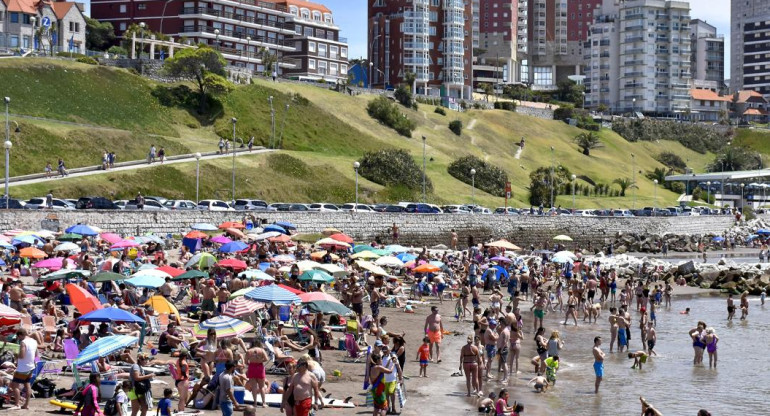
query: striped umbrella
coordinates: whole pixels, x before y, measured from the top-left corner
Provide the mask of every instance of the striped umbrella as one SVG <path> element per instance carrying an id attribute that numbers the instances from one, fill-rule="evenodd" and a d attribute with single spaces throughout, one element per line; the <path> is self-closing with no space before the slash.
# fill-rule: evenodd
<path id="1" fill-rule="evenodd" d="M 299 303 L 301 298 L 291 292 L 276 285 L 272 284 L 271 285 L 263 286 L 255 288 L 243 295 L 248 298 L 259 302 L 279 304 L 284 304 Z"/>
<path id="2" fill-rule="evenodd" d="M 228 338 L 237 337 L 254 329 L 252 325 L 243 321 L 231 317 L 219 316 L 207 320 L 201 323 L 194 325 L 193 332 L 196 338 L 201 339 L 205 339 L 208 330 L 213 328 L 216 332 L 218 338 Z"/>
<path id="3" fill-rule="evenodd" d="M 238 297 L 228 302 L 225 306 L 222 315 L 236 318 L 254 313 L 257 310 L 265 306 L 264 304 L 249 299 L 244 297 Z"/>
<path id="4" fill-rule="evenodd" d="M 125 335 L 111 335 L 113 336 L 101 337 L 92 343 L 79 354 L 73 363 L 76 366 L 82 365 L 96 360 L 101 357 L 108 355 L 125 348 L 138 342 L 138 338 L 133 336 Z"/>

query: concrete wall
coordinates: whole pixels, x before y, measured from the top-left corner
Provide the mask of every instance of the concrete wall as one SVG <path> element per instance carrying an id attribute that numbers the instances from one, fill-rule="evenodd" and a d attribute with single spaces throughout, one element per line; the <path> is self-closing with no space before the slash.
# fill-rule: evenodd
<path id="1" fill-rule="evenodd" d="M 256 217 L 265 219 L 269 222 L 283 220 L 293 222 L 301 233 L 313 233 L 322 231 L 326 227 L 332 227 L 342 230 L 358 241 L 370 241 L 381 237 L 385 243 L 390 241 L 390 228 L 394 222 L 400 227 L 400 243 L 407 245 L 424 245 L 449 244 L 449 236 L 453 228 L 458 232 L 461 245 L 466 245 L 467 237 L 472 235 L 478 243 L 499 238 L 506 238 L 520 246 L 550 242 L 553 237 L 559 234 L 565 234 L 582 243 L 604 244 L 607 238 L 614 237 L 620 232 L 687 235 L 706 233 L 720 233 L 733 225 L 734 221 L 730 216 L 673 217 L 664 218 L 564 217 L 535 217 L 484 215 L 378 214 L 346 213 L 254 213 Z M 244 215 L 239 212 L 193 212 L 77 211 L 52 213 L 43 211 L 0 211 L 0 230 L 19 229 L 37 230 L 41 228 L 54 229 L 57 225 L 62 229 L 77 223 L 89 224 L 107 230 L 130 235 L 151 231 L 161 233 L 181 233 L 189 231 L 189 225 L 200 222 L 207 222 L 217 225 L 227 220 L 241 221 Z"/>

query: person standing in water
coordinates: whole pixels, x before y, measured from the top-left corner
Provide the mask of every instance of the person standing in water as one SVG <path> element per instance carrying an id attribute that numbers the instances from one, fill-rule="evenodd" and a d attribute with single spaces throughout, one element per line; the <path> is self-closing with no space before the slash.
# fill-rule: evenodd
<path id="1" fill-rule="evenodd" d="M 740 319 L 745 320 L 748 315 L 749 304 L 748 299 L 748 291 L 744 291 L 741 295 L 740 302 L 740 306 L 742 314 Z"/>
<path id="2" fill-rule="evenodd" d="M 600 348 L 602 340 L 598 335 L 594 340 L 593 354 L 595 361 L 593 365 L 595 373 L 595 394 L 598 394 L 600 384 L 603 378 L 604 367 L 603 362 L 605 356 L 604 352 Z"/>

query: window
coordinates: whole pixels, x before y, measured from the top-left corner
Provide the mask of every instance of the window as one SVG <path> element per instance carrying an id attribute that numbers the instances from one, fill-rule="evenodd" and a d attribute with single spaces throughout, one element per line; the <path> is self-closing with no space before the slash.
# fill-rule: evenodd
<path id="1" fill-rule="evenodd" d="M 344 64 L 343 63 L 340 67 L 340 75 L 347 75 L 348 73 L 348 65 Z"/>
<path id="2" fill-rule="evenodd" d="M 318 44 L 318 56 L 325 57 L 327 56 L 327 45 L 325 44 Z"/>
<path id="3" fill-rule="evenodd" d="M 29 24 L 31 23 L 30 18 L 31 16 L 27 14 L 23 14 L 23 20 L 22 18 L 23 24 Z"/>
<path id="4" fill-rule="evenodd" d="M 146 4 L 144 3 L 141 3 L 137 4 L 137 10 L 146 10 Z"/>
<path id="5" fill-rule="evenodd" d="M 308 44 L 308 52 L 316 52 L 316 44 L 315 42 L 309 41 Z"/>
<path id="6" fill-rule="evenodd" d="M 10 39 L 10 47 L 15 48 L 19 47 L 19 37 L 15 35 L 12 35 Z M 12 14 L 14 14 L 13 12 Z"/>
<path id="7" fill-rule="evenodd" d="M 304 30 L 304 35 L 308 37 L 312 37 L 313 35 L 313 28 L 309 27 L 305 27 Z"/>
<path id="8" fill-rule="evenodd" d="M 301 41 L 297 41 L 296 43 L 295 41 L 295 48 L 297 52 L 299 52 L 303 51 L 303 46 Z"/>
<path id="9" fill-rule="evenodd" d="M 308 62 L 308 69 L 313 70 L 317 69 L 316 68 L 316 60 L 312 59 L 309 59 Z"/>
<path id="10" fill-rule="evenodd" d="M 345 47 L 341 47 L 340 50 L 340 57 L 344 59 L 346 59 L 348 56 L 348 49 Z"/>
<path id="11" fill-rule="evenodd" d="M 119 6 L 119 13 L 121 13 L 123 14 L 127 12 L 127 6 L 124 4 L 123 4 Z"/>
<path id="12" fill-rule="evenodd" d="M 335 75 L 335 77 L 338 73 L 338 64 L 336 63 L 331 63 L 329 67 L 329 74 L 331 75 Z"/>
<path id="13" fill-rule="evenodd" d="M 322 14 L 318 11 L 313 11 L 313 20 L 317 21 L 321 21 L 322 20 L 321 15 Z"/>
<path id="14" fill-rule="evenodd" d="M 119 30 L 122 31 L 128 30 L 127 29 L 127 23 L 125 22 L 121 22 L 119 26 Z"/>
<path id="15" fill-rule="evenodd" d="M 319 38 L 325 38 L 326 36 L 326 31 L 321 29 L 316 29 L 316 34 L 315 36 Z"/>
<path id="16" fill-rule="evenodd" d="M 24 36 L 23 39 L 23 48 L 29 48 L 30 46 L 30 39 L 28 36 Z"/>
<path id="17" fill-rule="evenodd" d="M 338 59 L 338 49 L 340 49 L 336 46 L 330 46 L 329 49 L 329 57 L 332 59 Z"/>
<path id="18" fill-rule="evenodd" d="M 326 61 L 319 61 L 318 64 L 318 73 L 321 74 L 327 74 L 327 65 L 328 65 Z"/>
<path id="19" fill-rule="evenodd" d="M 310 19 L 310 13 L 308 9 L 303 8 L 302 10 L 301 8 L 301 17 L 304 19 Z"/>
<path id="20" fill-rule="evenodd" d="M 17 12 L 11 12 L 10 15 L 10 19 L 11 23 L 19 23 L 19 13 Z M 16 47 L 18 47 L 18 36 L 16 39 L 16 43 L 17 43 Z"/>
<path id="21" fill-rule="evenodd" d="M 298 35 L 302 35 L 303 31 L 302 28 L 303 27 L 299 25 L 295 25 L 295 33 Z"/>

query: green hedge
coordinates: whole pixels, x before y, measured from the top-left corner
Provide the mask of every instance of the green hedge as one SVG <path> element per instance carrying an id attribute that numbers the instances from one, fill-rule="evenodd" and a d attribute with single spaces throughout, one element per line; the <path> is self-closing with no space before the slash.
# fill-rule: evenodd
<path id="1" fill-rule="evenodd" d="M 448 126 L 450 130 L 454 133 L 459 136 L 462 134 L 462 130 L 463 126 L 462 121 L 458 120 L 455 120 L 450 122 Z"/>
<path id="2" fill-rule="evenodd" d="M 715 129 L 698 124 L 668 121 L 646 120 L 618 120 L 612 123 L 612 129 L 627 140 L 632 142 L 641 141 L 676 140 L 686 147 L 699 153 L 714 152 L 721 150 L 731 138 L 733 134 L 732 130 L 723 133 Z"/>
<path id="3" fill-rule="evenodd" d="M 381 96 L 370 102 L 367 107 L 368 114 L 379 121 L 395 130 L 404 137 L 411 137 L 412 132 L 416 127 L 416 123 L 408 118 L 405 114 L 401 113 L 396 105 L 387 98 Z"/>
<path id="4" fill-rule="evenodd" d="M 492 195 L 503 197 L 505 196 L 505 186 L 508 181 L 508 174 L 501 168 L 486 162 L 474 156 L 470 155 L 454 160 L 448 167 L 448 173 L 455 178 L 469 185 L 474 182 L 470 173 L 471 169 L 475 169 L 476 173 L 475 178 L 475 187 Z"/>
<path id="5" fill-rule="evenodd" d="M 498 109 L 510 111 L 515 111 L 516 109 L 516 103 L 514 102 L 503 101 L 501 102 L 495 102 L 494 105 L 494 109 Z"/>
<path id="6" fill-rule="evenodd" d="M 422 170 L 415 162 L 411 155 L 404 150 L 398 149 L 386 149 L 377 151 L 365 153 L 360 163 L 359 173 L 365 178 L 380 185 L 389 186 L 401 186 L 414 190 L 422 188 Z M 426 178 L 426 192 L 431 192 L 433 188 L 430 178 Z"/>

